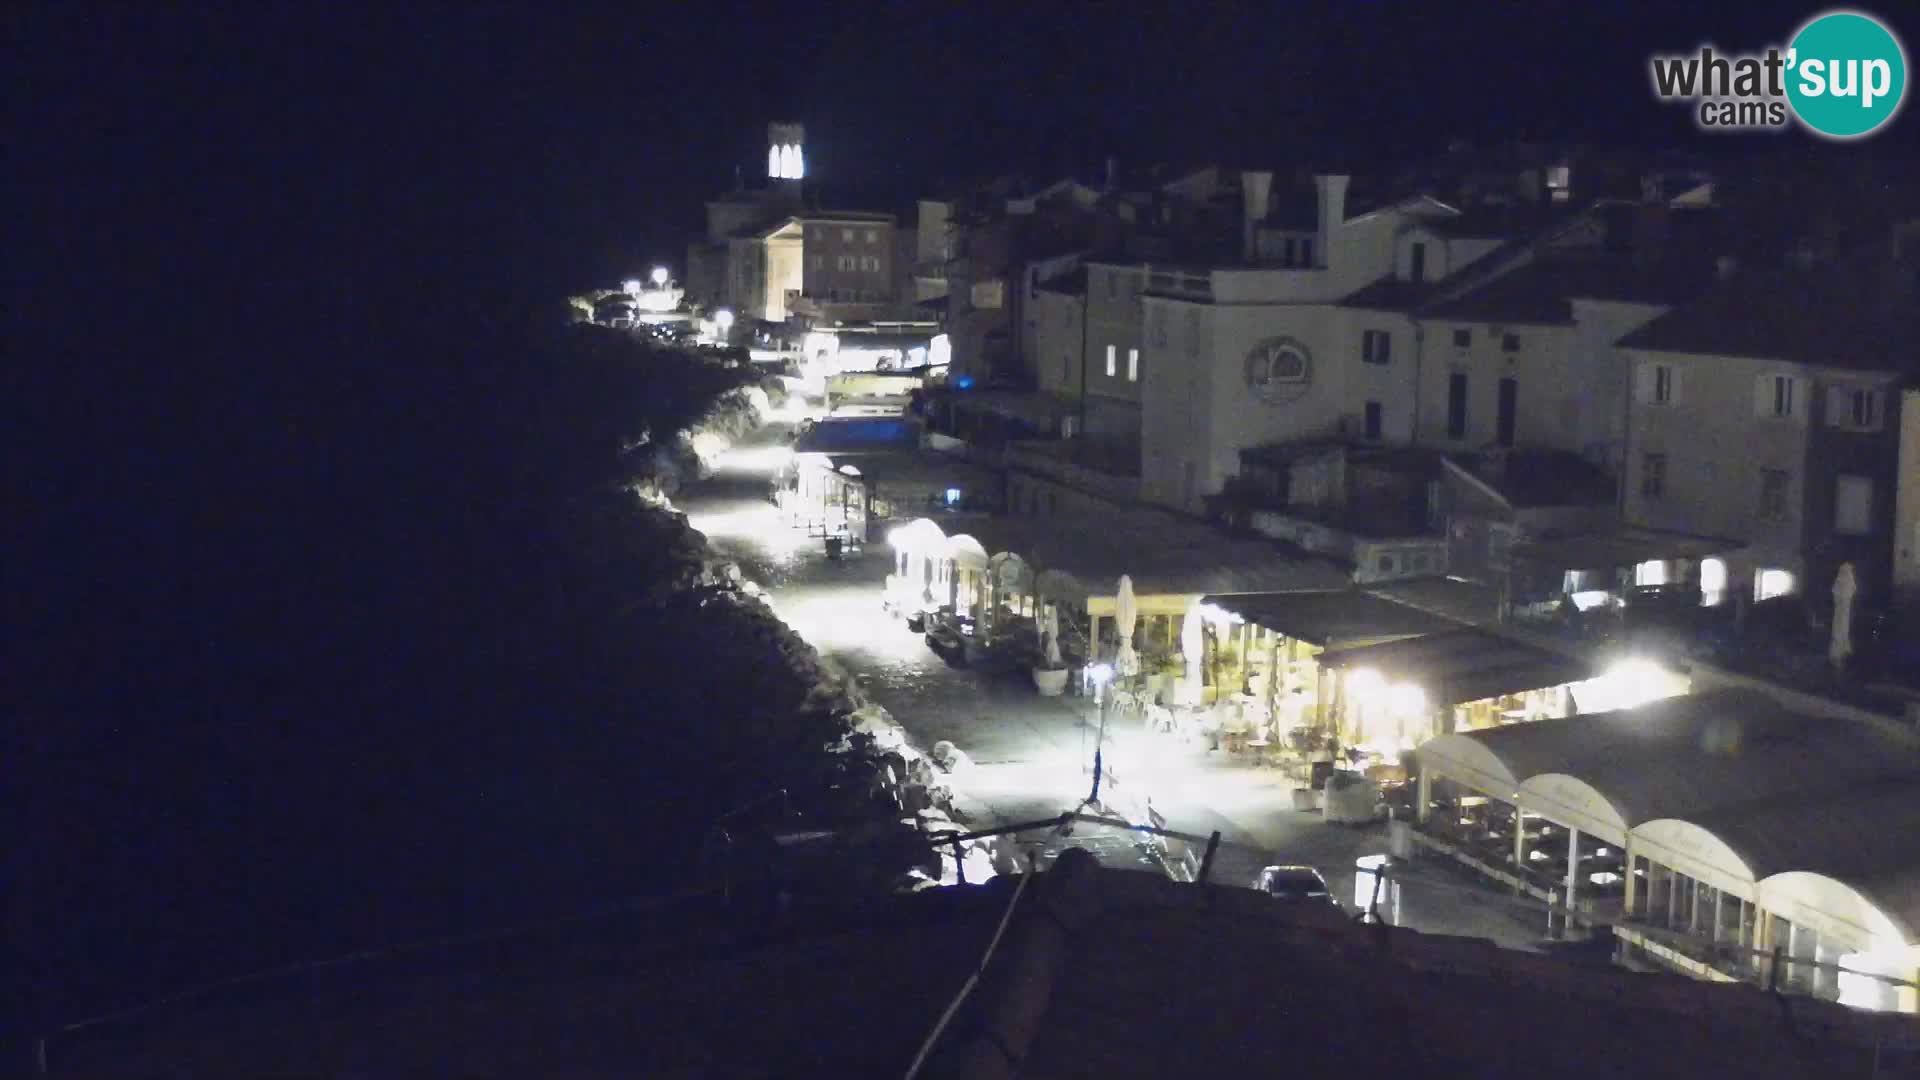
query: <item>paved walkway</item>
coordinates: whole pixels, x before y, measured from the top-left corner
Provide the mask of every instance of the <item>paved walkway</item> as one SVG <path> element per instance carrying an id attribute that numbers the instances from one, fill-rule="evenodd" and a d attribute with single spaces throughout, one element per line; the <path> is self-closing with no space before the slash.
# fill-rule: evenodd
<path id="1" fill-rule="evenodd" d="M 880 606 L 881 590 L 893 558 L 881 542 L 837 560 L 826 559 L 823 543 L 788 528 L 766 495 L 784 445 L 785 427 L 773 424 L 721 457 L 717 473 L 674 499 L 712 544 L 764 588 L 775 611 L 814 646 L 855 674 L 868 697 L 890 711 L 921 749 L 948 739 L 972 757 L 974 767 L 957 783 L 962 807 L 975 825 L 986 826 L 1049 818 L 1074 807 L 1089 793 L 1098 712 L 1089 698 L 1040 698 L 1025 673 L 998 673 L 951 667 Z M 1328 825 L 1318 814 L 1292 811 L 1292 784 L 1279 770 L 1254 766 L 1245 758 L 1144 732 L 1138 718 L 1128 715 L 1109 723 L 1112 776 L 1103 793 L 1119 806 L 1139 810 L 1145 793 L 1173 829 L 1203 835 L 1219 830 L 1224 842 L 1214 866 L 1214 881 L 1250 883 L 1260 867 L 1279 861 L 1319 866 L 1338 895 L 1352 902 L 1354 858 L 1386 851 L 1385 828 Z M 1407 888 L 1402 897 L 1402 923 L 1421 929 L 1486 937 L 1514 946 L 1529 945 L 1542 935 L 1539 927 L 1523 923 L 1491 893 L 1484 901 L 1467 890 Z M 1080 828 L 1074 842 L 1117 856 L 1129 843 L 1104 830 Z"/>

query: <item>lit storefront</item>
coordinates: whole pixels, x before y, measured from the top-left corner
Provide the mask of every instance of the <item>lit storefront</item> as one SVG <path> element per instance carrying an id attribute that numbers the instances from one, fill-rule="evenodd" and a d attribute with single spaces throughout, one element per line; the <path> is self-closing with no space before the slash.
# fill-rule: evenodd
<path id="1" fill-rule="evenodd" d="M 1202 608 L 1223 614 L 1224 654 L 1239 662 L 1223 674 L 1223 681 L 1247 685 L 1261 699 L 1283 735 L 1303 727 L 1330 734 L 1334 729 L 1333 688 L 1319 661 L 1323 652 L 1406 639 L 1460 627 L 1452 620 L 1358 590 L 1344 589 L 1336 591 L 1208 595 Z"/>
<path id="2" fill-rule="evenodd" d="M 1709 979 L 1757 982 L 1865 1008 L 1913 1012 L 1920 951 L 1920 850 L 1911 839 L 1920 823 L 1920 761 L 1906 742 L 1853 722 L 1793 713 L 1758 691 L 1729 689 L 1664 700 L 1637 708 L 1434 738 L 1417 751 L 1420 829 L 1464 862 L 1580 911 L 1594 925 L 1607 926 L 1637 958 Z"/>
<path id="3" fill-rule="evenodd" d="M 1417 637 L 1325 652 L 1317 660 L 1330 675 L 1334 729 L 1342 742 L 1391 760 L 1434 736 L 1452 732 L 1478 730 L 1551 717 L 1566 717 L 1583 708 L 1573 689 L 1601 674 L 1590 663 L 1476 627 L 1456 627 Z"/>

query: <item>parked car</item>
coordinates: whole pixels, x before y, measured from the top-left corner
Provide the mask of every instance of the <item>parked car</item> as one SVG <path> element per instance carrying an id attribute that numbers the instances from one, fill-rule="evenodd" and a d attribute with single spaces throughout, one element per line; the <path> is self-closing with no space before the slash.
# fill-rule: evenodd
<path id="1" fill-rule="evenodd" d="M 1291 903 L 1323 903 L 1337 906 L 1325 879 L 1316 868 L 1304 865 L 1274 865 L 1262 869 L 1253 884 L 1254 888 L 1264 892 L 1276 899 Z"/>

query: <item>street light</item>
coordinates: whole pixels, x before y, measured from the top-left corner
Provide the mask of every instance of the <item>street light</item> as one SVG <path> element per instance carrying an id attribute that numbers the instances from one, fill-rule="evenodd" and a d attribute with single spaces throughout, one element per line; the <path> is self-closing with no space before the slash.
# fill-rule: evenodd
<path id="1" fill-rule="evenodd" d="M 651 272 L 651 280 L 656 288 L 665 288 L 670 279 L 670 272 L 666 266 L 655 266 Z"/>
<path id="2" fill-rule="evenodd" d="M 629 295 L 637 297 L 641 291 L 642 287 L 641 281 L 637 279 L 629 279 L 623 283 L 623 291 Z"/>
<path id="3" fill-rule="evenodd" d="M 720 308 L 715 311 L 714 320 L 718 337 L 724 342 L 729 336 L 729 332 L 734 320 L 734 314 L 730 309 Z"/>
<path id="4" fill-rule="evenodd" d="M 1105 690 L 1115 673 L 1111 665 L 1101 663 L 1090 666 L 1087 670 L 1087 675 L 1094 683 L 1099 706 L 1099 724 L 1094 757 L 1092 786 L 1087 802 L 1097 804 L 1104 770 L 1103 749 L 1108 720 L 1110 696 Z"/>

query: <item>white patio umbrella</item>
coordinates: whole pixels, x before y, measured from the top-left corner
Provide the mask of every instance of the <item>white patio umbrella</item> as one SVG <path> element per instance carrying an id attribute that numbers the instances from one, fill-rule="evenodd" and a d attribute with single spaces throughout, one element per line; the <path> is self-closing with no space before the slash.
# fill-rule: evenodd
<path id="1" fill-rule="evenodd" d="M 1118 583 L 1115 618 L 1119 644 L 1114 666 L 1116 674 L 1121 677 L 1128 677 L 1138 674 L 1140 665 L 1132 643 L 1137 617 L 1137 603 L 1131 578 L 1122 574 Z"/>
<path id="2" fill-rule="evenodd" d="M 1057 604 L 1047 603 L 1042 610 L 1040 630 L 1044 640 L 1044 656 L 1046 669 L 1055 670 L 1064 666 L 1064 660 L 1061 652 L 1059 638 L 1059 614 Z"/>
<path id="3" fill-rule="evenodd" d="M 1183 617 L 1180 639 L 1182 656 L 1185 663 L 1187 679 L 1195 683 L 1200 679 L 1203 647 L 1203 628 L 1199 602 L 1194 602 L 1188 609 Z"/>
<path id="4" fill-rule="evenodd" d="M 1851 636 L 1853 611 L 1857 590 L 1857 583 L 1853 564 L 1849 562 L 1841 565 L 1832 588 L 1834 603 L 1829 650 L 1829 658 L 1837 672 L 1843 670 L 1847 660 L 1854 651 Z"/>

